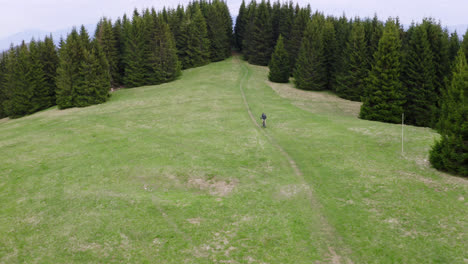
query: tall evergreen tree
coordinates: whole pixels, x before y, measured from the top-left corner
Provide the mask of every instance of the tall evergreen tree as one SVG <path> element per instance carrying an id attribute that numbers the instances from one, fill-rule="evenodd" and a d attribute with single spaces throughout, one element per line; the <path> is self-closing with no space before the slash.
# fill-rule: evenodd
<path id="1" fill-rule="evenodd" d="M 145 74 L 144 49 L 143 22 L 141 17 L 137 10 L 134 10 L 132 21 L 126 20 L 123 21 L 123 36 L 125 40 L 124 57 L 124 66 L 125 72 L 123 81 L 125 86 L 128 88 L 141 86 L 145 84 Z"/>
<path id="2" fill-rule="evenodd" d="M 7 72 L 6 75 L 6 99 L 4 102 L 4 112 L 10 117 L 15 118 L 23 116 L 31 113 L 32 106 L 31 101 L 33 94 L 30 83 L 31 76 L 30 71 L 31 66 L 29 59 L 30 56 L 28 48 L 24 41 L 19 47 L 10 49 L 6 63 Z"/>
<path id="3" fill-rule="evenodd" d="M 226 43 L 229 43 L 229 39 L 226 33 L 222 16 L 220 2 L 218 1 L 214 1 L 213 4 L 206 6 L 206 13 L 207 35 L 210 41 L 210 48 L 209 52 L 211 61 L 220 61 L 226 58 Z"/>
<path id="4" fill-rule="evenodd" d="M 434 89 L 436 94 L 438 98 L 441 98 L 442 92 L 445 88 L 447 84 L 447 78 L 450 74 L 449 47 L 449 39 L 447 31 L 443 30 L 441 25 L 432 19 L 424 19 L 421 25 L 426 29 L 427 34 L 430 46 L 433 56 L 433 63 L 435 72 L 434 81 Z M 435 111 L 433 111 L 434 115 L 432 119 L 431 127 L 435 126 L 439 117 L 439 112 L 441 105 L 440 99 L 438 100 Z"/>
<path id="5" fill-rule="evenodd" d="M 465 34 L 464 34 L 462 43 L 460 48 L 462 49 L 465 55 L 467 60 L 468 60 L 468 28 Z"/>
<path id="6" fill-rule="evenodd" d="M 434 72 L 433 57 L 427 35 L 427 33 L 422 26 L 418 25 L 414 29 L 408 44 L 407 51 L 404 58 L 402 75 L 403 85 L 405 86 L 406 102 L 404 106 L 404 111 L 406 115 L 405 121 L 408 124 L 420 126 L 430 126 L 432 120 L 434 108 L 436 107 L 436 100 L 437 96 L 434 87 Z"/>
<path id="7" fill-rule="evenodd" d="M 248 23 L 247 8 L 246 10 L 245 0 L 243 0 L 239 10 L 238 16 L 237 16 L 234 30 L 234 34 L 235 44 L 236 48 L 240 50 L 241 51 L 243 50 L 243 46 L 244 36 Z"/>
<path id="8" fill-rule="evenodd" d="M 461 43 L 458 35 L 456 31 L 450 35 L 449 46 L 449 61 L 454 63 L 455 61 L 455 59 L 461 46 Z"/>
<path id="9" fill-rule="evenodd" d="M 335 50 L 335 59 L 336 59 L 334 67 L 334 81 L 333 85 L 332 90 L 337 91 L 340 89 L 340 78 L 347 75 L 349 70 L 347 67 L 349 53 L 347 53 L 347 48 L 352 28 L 352 23 L 348 20 L 344 14 L 338 19 L 332 19 L 333 24 L 334 23 L 336 43 Z M 361 25 L 362 23 L 360 20 L 359 22 Z"/>
<path id="10" fill-rule="evenodd" d="M 56 96 L 57 104 L 60 109 L 74 107 L 82 107 L 105 102 L 110 88 L 110 76 L 108 63 L 104 53 L 101 49 L 97 40 L 91 42 L 88 34 L 82 26 L 79 35 L 74 27 L 72 31 L 67 37 L 66 41 L 63 42 L 59 51 L 60 59 L 59 65 L 57 71 L 57 85 Z"/>
<path id="11" fill-rule="evenodd" d="M 278 0 L 273 3 L 272 9 L 271 7 L 270 12 L 270 16 L 272 28 L 272 36 L 273 41 L 272 43 L 274 48 L 276 46 L 276 42 L 279 38 L 280 32 L 279 30 L 281 17 L 281 4 Z"/>
<path id="12" fill-rule="evenodd" d="M 253 54 L 250 53 L 254 51 L 251 48 L 253 39 L 252 34 L 254 26 L 255 14 L 256 14 L 257 4 L 255 0 L 253 0 L 249 3 L 246 14 L 247 20 L 245 31 L 243 38 L 242 47 L 242 53 L 245 60 L 249 61 L 250 58 Z"/>
<path id="13" fill-rule="evenodd" d="M 252 22 L 248 32 L 248 45 L 245 47 L 248 51 L 248 59 L 249 63 L 257 65 L 268 65 L 273 50 L 272 46 L 273 40 L 272 24 L 269 5 L 263 0 L 255 9 L 255 14 Z"/>
<path id="14" fill-rule="evenodd" d="M 163 21 L 161 17 L 155 17 L 155 30 L 152 36 L 150 44 L 152 48 L 147 58 L 152 71 L 150 80 L 151 84 L 158 84 L 168 82 L 174 80 L 180 75 L 181 65 L 178 59 L 174 38 L 167 23 Z"/>
<path id="15" fill-rule="evenodd" d="M 115 40 L 116 47 L 115 49 L 118 55 L 117 58 L 117 73 L 115 73 L 112 77 L 112 85 L 115 86 L 121 86 L 123 83 L 123 77 L 125 73 L 124 66 L 125 41 L 123 33 L 123 20 L 122 21 L 119 17 L 114 24 L 113 27 L 113 33 Z M 126 20 L 126 14 L 125 16 L 124 14 L 123 19 Z"/>
<path id="16" fill-rule="evenodd" d="M 31 106 L 30 113 L 45 109 L 51 106 L 50 104 L 53 97 L 50 93 L 50 89 L 48 86 L 45 75 L 43 62 L 41 58 L 41 51 L 38 43 L 33 39 L 29 44 L 29 48 L 30 52 L 29 57 L 29 83 L 32 94 L 31 95 Z"/>
<path id="17" fill-rule="evenodd" d="M 361 98 L 364 94 L 365 81 L 368 75 L 368 65 L 367 46 L 365 36 L 365 29 L 363 24 L 360 20 L 355 20 L 352 26 L 351 34 L 344 53 L 343 71 L 337 76 L 338 85 L 337 86 L 336 93 L 341 97 L 350 100 L 357 101 L 361 101 Z"/>
<path id="18" fill-rule="evenodd" d="M 209 51 L 210 47 L 210 42 L 208 38 L 206 23 L 205 19 L 202 14 L 198 4 L 194 4 L 191 8 L 187 10 L 187 14 L 185 18 L 184 25 L 183 29 L 182 29 L 185 40 L 184 44 L 180 51 L 180 58 L 184 69 L 195 67 L 203 66 L 209 62 L 210 55 Z"/>
<path id="19" fill-rule="evenodd" d="M 57 87 L 56 84 L 57 68 L 59 63 L 59 59 L 56 47 L 53 40 L 52 35 L 45 37 L 44 41 L 39 43 L 40 57 L 41 62 L 43 67 L 44 75 L 45 80 L 47 88 L 47 95 L 49 99 L 47 106 L 48 107 L 52 106 L 56 104 L 56 99 L 55 92 Z"/>
<path id="20" fill-rule="evenodd" d="M 81 44 L 85 50 L 89 50 L 91 49 L 91 45 L 89 33 L 87 31 L 84 25 L 81 25 L 79 34 L 79 38 L 81 42 Z"/>
<path id="21" fill-rule="evenodd" d="M 269 66 L 269 80 L 273 82 L 284 83 L 289 82 L 290 73 L 290 69 L 289 56 L 284 46 L 283 37 L 280 35 L 276 45 L 275 50 L 272 56 Z"/>
<path id="22" fill-rule="evenodd" d="M 94 74 L 93 69 L 90 68 L 96 58 L 90 58 L 91 49 L 92 47 L 89 35 L 86 29 L 81 25 L 79 36 L 79 45 L 81 49 L 81 60 L 76 60 L 78 71 L 78 77 L 76 82 L 74 86 L 74 90 L 72 96 L 72 102 L 73 106 L 83 107 L 88 106 L 94 104 L 94 100 L 93 96 L 94 94 L 93 87 L 89 85 L 89 81 L 88 77 L 95 78 Z"/>
<path id="23" fill-rule="evenodd" d="M 80 74 L 81 68 L 81 64 L 84 60 L 84 49 L 78 33 L 74 27 L 71 32 L 67 37 L 66 40 L 61 43 L 61 47 L 59 53 L 59 65 L 57 69 L 57 76 L 56 83 L 57 87 L 56 94 L 56 103 L 60 109 L 69 108 L 75 106 L 76 96 L 76 91 L 80 82 L 82 82 L 82 77 Z"/>
<path id="24" fill-rule="evenodd" d="M 301 89 L 308 90 L 325 90 L 327 87 L 327 71 L 325 63 L 324 48 L 324 36 L 323 31 L 325 20 L 322 14 L 316 13 L 312 18 L 312 19 L 307 26 L 302 41 L 302 45 L 297 60 L 294 74 L 296 86 Z"/>
<path id="25" fill-rule="evenodd" d="M 430 153 L 430 163 L 437 169 L 468 177 L 468 68 L 465 53 L 461 49 L 457 56 L 451 82 L 443 97 L 439 126 L 441 135 L 441 139 L 435 143 Z"/>
<path id="26" fill-rule="evenodd" d="M 115 31 L 110 20 L 104 17 L 98 22 L 97 27 L 95 33 L 95 38 L 99 43 L 104 53 L 109 64 L 109 71 L 111 75 L 111 82 L 112 86 L 118 86 L 120 79 L 120 75 L 118 67 L 119 61 L 119 53 L 117 40 L 115 37 Z"/>
<path id="27" fill-rule="evenodd" d="M 288 48 L 288 52 L 290 56 L 291 70 L 295 69 L 296 62 L 301 46 L 305 30 L 310 20 L 310 8 L 306 8 L 298 9 L 299 7 L 297 6 L 298 11 L 294 19 L 290 36 L 289 40 L 286 38 L 286 47 Z"/>
<path id="28" fill-rule="evenodd" d="M 89 44 L 90 50 L 84 49 L 84 59 L 81 63 L 80 68 L 80 73 L 81 77 L 76 90 L 75 105 L 73 106 L 83 107 L 95 104 L 99 104 L 104 102 L 108 99 L 108 94 L 111 84 L 111 79 L 109 69 L 109 65 L 107 61 L 105 53 L 102 50 L 98 42 L 95 40 Z"/>
<path id="29" fill-rule="evenodd" d="M 336 34 L 334 24 L 332 19 L 328 18 L 324 23 L 323 32 L 323 45 L 324 49 L 323 51 L 324 61 L 324 65 L 326 69 L 326 90 L 330 90 L 334 91 L 336 86 L 337 63 L 338 59 L 337 55 L 337 51 Z"/>
<path id="30" fill-rule="evenodd" d="M 384 26 L 382 22 L 378 20 L 377 14 L 376 16 L 375 14 L 372 20 L 366 20 L 365 24 L 366 26 L 366 35 L 368 50 L 368 59 L 370 63 L 370 65 L 373 65 L 375 56 L 373 55 L 377 52 L 379 45 L 380 40 L 383 34 L 384 28 Z M 371 70 L 370 67 L 369 70 Z"/>
<path id="31" fill-rule="evenodd" d="M 187 21 L 189 21 L 185 17 L 185 13 L 184 8 L 179 4 L 177 8 L 169 17 L 169 25 L 174 36 L 175 41 L 176 45 L 176 48 L 178 52 L 179 61 L 183 62 L 185 55 L 185 45 L 187 38 L 186 33 Z"/>
<path id="32" fill-rule="evenodd" d="M 153 40 L 155 35 L 158 34 L 159 20 L 154 9 L 150 13 L 150 9 L 145 9 L 142 14 L 141 21 L 141 31 L 143 55 L 142 60 L 142 65 L 143 76 L 142 85 L 150 85 L 154 84 L 157 77 L 153 68 L 150 59 L 155 49 L 153 45 Z"/>
<path id="33" fill-rule="evenodd" d="M 5 82 L 5 77 L 7 69 L 6 68 L 6 56 L 7 56 L 6 52 L 2 52 L 1 54 L 0 52 L 0 119 L 6 117 L 7 115 L 4 110 L 3 107 L 3 103 L 4 103 L 6 99 Z"/>
<path id="34" fill-rule="evenodd" d="M 369 81 L 366 88 L 366 95 L 361 106 L 360 117 L 363 119 L 395 123 L 400 122 L 405 100 L 400 79 L 401 65 L 401 42 L 399 29 L 394 20 L 389 19 L 386 23 L 383 35 L 379 43 L 378 50 L 375 54 L 374 59 L 375 62 L 369 75 Z"/>
<path id="35" fill-rule="evenodd" d="M 292 0 L 288 3 L 284 3 L 281 7 L 279 19 L 279 27 L 278 29 L 279 35 L 283 36 L 284 40 L 290 39 L 291 35 L 291 31 L 293 26 L 294 18 L 294 8 Z M 285 41 L 285 48 L 288 49 L 287 44 Z"/>
<path id="36" fill-rule="evenodd" d="M 230 13 L 229 8 L 225 1 L 217 0 L 212 3 L 215 7 L 215 8 L 220 15 L 221 17 L 226 36 L 226 40 L 224 43 L 223 51 L 224 49 L 225 53 L 224 59 L 225 58 L 231 57 L 232 47 L 234 44 L 233 25 L 233 21 Z"/>

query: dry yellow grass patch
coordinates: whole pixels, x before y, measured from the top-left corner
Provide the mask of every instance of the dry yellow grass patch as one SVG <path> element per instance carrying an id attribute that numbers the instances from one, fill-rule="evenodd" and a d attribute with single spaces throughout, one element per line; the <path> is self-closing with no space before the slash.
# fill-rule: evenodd
<path id="1" fill-rule="evenodd" d="M 361 103 L 343 99 L 333 94 L 326 92 L 307 91 L 294 88 L 292 83 L 286 84 L 282 84 L 266 81 L 266 84 L 272 88 L 277 94 L 284 98 L 294 100 L 295 105 L 306 110 L 316 113 L 332 112 L 333 113 L 342 113 L 349 116 L 353 116 L 357 117 L 359 114 Z"/>

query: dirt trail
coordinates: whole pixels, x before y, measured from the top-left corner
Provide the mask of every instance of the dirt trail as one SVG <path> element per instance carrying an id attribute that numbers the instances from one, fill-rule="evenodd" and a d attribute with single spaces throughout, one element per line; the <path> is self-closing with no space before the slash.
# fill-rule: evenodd
<path id="1" fill-rule="evenodd" d="M 309 187 L 307 194 L 313 208 L 315 208 L 320 211 L 321 205 L 315 197 L 313 193 L 312 187 L 306 181 L 304 177 L 302 172 L 295 161 L 283 147 L 275 140 L 273 136 L 264 129 L 262 129 L 260 125 L 256 120 L 252 112 L 244 92 L 244 86 L 248 80 L 249 69 L 242 63 L 238 57 L 233 60 L 241 66 L 242 70 L 245 72 L 240 82 L 239 88 L 244 102 L 244 104 L 253 124 L 264 133 L 261 133 L 266 137 L 271 144 L 276 147 L 285 158 L 288 162 L 297 177 L 301 182 Z M 328 256 L 329 258 L 327 263 L 331 263 L 335 264 L 342 263 L 352 263 L 352 261 L 337 254 L 335 248 L 328 242 L 326 242 L 328 249 Z M 333 228 L 322 214 L 320 214 L 320 221 L 322 226 L 322 230 L 328 239 L 332 239 L 337 240 L 341 242 L 342 239 L 336 234 Z M 350 250 L 344 249 L 345 252 L 349 254 Z"/>
<path id="2" fill-rule="evenodd" d="M 296 163 L 288 153 L 277 143 L 276 142 L 273 137 L 266 133 L 264 133 L 264 134 L 273 145 L 278 148 L 288 161 L 291 166 L 294 170 L 296 175 L 298 176 L 302 176 L 303 175 Z M 246 70 L 246 72 L 243 77 L 240 84 L 240 89 L 243 99 L 246 108 L 251 119 L 253 123 L 257 128 L 261 129 L 260 124 L 256 122 L 256 120 L 251 110 L 246 98 L 243 88 L 244 83 L 249 79 L 247 78 L 246 78 L 248 74 L 248 70 L 246 69 L 244 65 L 242 65 L 242 68 Z"/>

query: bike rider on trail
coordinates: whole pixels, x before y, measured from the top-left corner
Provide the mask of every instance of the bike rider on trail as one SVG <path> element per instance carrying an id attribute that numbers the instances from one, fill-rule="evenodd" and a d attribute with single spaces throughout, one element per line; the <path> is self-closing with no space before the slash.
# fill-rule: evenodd
<path id="1" fill-rule="evenodd" d="M 266 121 L 267 117 L 265 113 L 262 113 L 261 120 L 262 118 L 262 124 L 265 129 L 266 127 Z"/>

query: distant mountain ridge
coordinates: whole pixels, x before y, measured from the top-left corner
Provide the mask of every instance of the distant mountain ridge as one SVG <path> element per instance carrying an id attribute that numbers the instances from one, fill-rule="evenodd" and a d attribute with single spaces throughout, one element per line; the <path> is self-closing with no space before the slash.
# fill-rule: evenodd
<path id="1" fill-rule="evenodd" d="M 58 44 L 61 37 L 65 38 L 67 34 L 71 31 L 72 27 L 50 32 L 38 29 L 34 29 L 23 31 L 7 37 L 0 39 L 0 52 L 8 49 L 13 42 L 13 45 L 20 45 L 23 40 L 29 43 L 32 38 L 36 40 L 40 39 L 44 39 L 45 36 L 52 34 L 55 43 Z M 455 32 L 456 30 L 461 40 L 468 29 L 468 24 L 461 24 L 459 25 L 454 25 L 446 26 L 450 33 Z M 96 24 L 89 24 L 84 26 L 87 29 L 90 36 L 94 35 Z M 233 26 L 234 28 L 237 16 L 233 16 Z"/>
<path id="2" fill-rule="evenodd" d="M 36 40 L 42 40 L 48 35 L 52 34 L 55 44 L 59 43 L 61 37 L 65 38 L 69 32 L 71 32 L 73 27 L 69 27 L 52 32 L 50 32 L 38 29 L 32 29 L 17 33 L 0 39 L 0 52 L 4 51 L 9 49 L 12 43 L 14 46 L 22 44 L 23 39 L 27 43 L 31 41 L 32 37 Z M 89 24 L 85 26 L 90 36 L 94 35 L 96 24 Z M 77 26 L 78 30 L 80 28 Z"/>
<path id="3" fill-rule="evenodd" d="M 457 25 L 447 26 L 447 27 L 450 32 L 454 32 L 456 31 L 460 38 L 463 38 L 463 35 L 467 32 L 468 28 L 468 24 L 459 24 L 461 25 Z"/>

